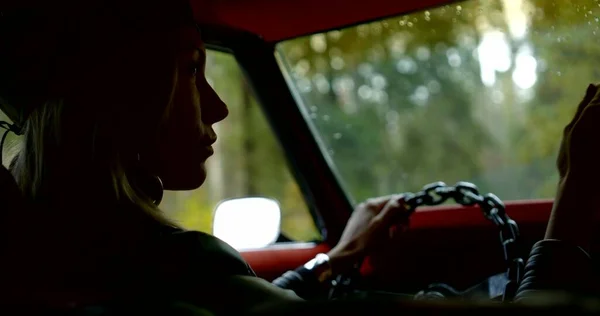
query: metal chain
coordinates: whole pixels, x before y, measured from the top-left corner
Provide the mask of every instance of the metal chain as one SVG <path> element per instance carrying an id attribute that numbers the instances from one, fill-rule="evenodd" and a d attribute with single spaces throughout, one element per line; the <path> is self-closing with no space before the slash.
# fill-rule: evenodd
<path id="1" fill-rule="evenodd" d="M 486 218 L 495 224 L 500 229 L 500 241 L 504 251 L 504 256 L 507 267 L 507 275 L 508 281 L 506 285 L 504 294 L 503 301 L 509 301 L 513 299 L 515 295 L 523 274 L 524 264 L 520 248 L 519 229 L 517 223 L 508 216 L 505 211 L 505 205 L 497 196 L 491 193 L 481 195 L 478 189 L 474 184 L 467 182 L 459 182 L 452 186 L 448 186 L 443 182 L 436 182 L 424 186 L 422 190 L 416 193 L 406 193 L 405 201 L 409 207 L 409 215 L 421 206 L 433 206 L 442 204 L 449 199 L 451 199 L 464 206 L 471 206 L 478 205 Z"/>
<path id="2" fill-rule="evenodd" d="M 481 195 L 478 189 L 474 184 L 467 182 L 459 182 L 452 186 L 448 186 L 443 182 L 436 182 L 424 186 L 422 190 L 416 193 L 404 193 L 405 197 L 404 201 L 409 205 L 409 217 L 419 206 L 433 206 L 442 204 L 450 198 L 464 206 L 473 206 L 478 205 L 486 218 L 495 224 L 500 229 L 500 241 L 504 251 L 504 256 L 507 267 L 507 282 L 502 300 L 506 302 L 511 301 L 515 295 L 522 277 L 524 266 L 520 245 L 519 230 L 517 223 L 506 214 L 504 203 L 495 195 L 491 193 Z M 332 283 L 332 287 L 329 293 L 329 299 L 344 298 L 356 288 L 356 283 L 360 274 L 358 265 L 350 275 L 339 275 Z"/>

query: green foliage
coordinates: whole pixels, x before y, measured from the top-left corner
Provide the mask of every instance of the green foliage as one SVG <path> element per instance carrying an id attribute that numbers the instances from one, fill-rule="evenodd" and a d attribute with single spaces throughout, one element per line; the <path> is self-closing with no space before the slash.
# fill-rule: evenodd
<path id="1" fill-rule="evenodd" d="M 553 197 L 557 179 L 554 162 L 563 127 L 569 120 L 586 87 L 600 75 L 593 62 L 600 54 L 600 49 L 594 40 L 599 29 L 599 3 L 592 0 L 575 3 L 554 1 L 503 0 L 489 1 L 478 0 L 465 2 L 321 34 L 295 39 L 278 45 L 279 52 L 287 60 L 294 87 L 300 93 L 311 120 L 324 144 L 324 151 L 332 157 L 344 183 L 355 201 L 378 195 L 417 190 L 426 183 L 441 180 L 451 184 L 459 180 L 474 181 L 482 190 L 494 192 L 506 200 Z"/>

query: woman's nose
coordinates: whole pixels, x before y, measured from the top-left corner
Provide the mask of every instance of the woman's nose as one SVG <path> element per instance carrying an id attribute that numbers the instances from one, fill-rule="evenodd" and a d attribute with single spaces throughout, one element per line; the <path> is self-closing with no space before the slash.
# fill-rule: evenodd
<path id="1" fill-rule="evenodd" d="M 203 121 L 208 124 L 213 124 L 223 120 L 228 116 L 229 112 L 227 106 L 221 99 L 213 88 L 207 83 L 206 83 L 203 90 L 201 94 L 201 103 L 203 106 L 202 111 Z"/>

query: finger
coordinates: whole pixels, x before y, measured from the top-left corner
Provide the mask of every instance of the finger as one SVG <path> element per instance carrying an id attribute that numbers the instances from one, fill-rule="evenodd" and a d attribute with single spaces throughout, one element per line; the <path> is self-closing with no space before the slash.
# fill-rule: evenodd
<path id="1" fill-rule="evenodd" d="M 588 93 L 593 94 L 593 96 L 588 105 L 591 104 L 598 104 L 600 101 L 600 89 L 599 87 L 600 85 L 596 84 L 598 85 L 589 85 L 595 87 L 593 88 L 588 87 L 588 89 L 594 91 Z"/>
<path id="2" fill-rule="evenodd" d="M 379 209 L 381 209 L 391 200 L 398 197 L 400 195 L 396 194 L 392 194 L 394 195 L 390 195 L 372 198 L 367 199 L 365 202 L 368 206 Z"/>
<path id="3" fill-rule="evenodd" d="M 573 118 L 569 124 L 565 127 L 564 132 L 565 135 L 569 133 L 573 126 L 580 118 L 584 110 L 593 100 L 597 102 L 598 98 L 597 98 L 599 90 L 598 85 L 590 84 L 587 89 L 584 97 L 578 106 L 575 114 Z"/>
<path id="4" fill-rule="evenodd" d="M 573 127 L 577 126 L 578 130 L 582 128 L 586 130 L 590 129 L 594 130 L 598 130 L 598 124 L 600 124 L 600 95 L 597 95 L 594 100 L 587 105 L 584 109 L 579 118 L 575 123 Z"/>
<path id="5" fill-rule="evenodd" d="M 398 195 L 388 200 L 381 212 L 374 218 L 384 226 L 390 226 L 400 220 L 403 216 L 408 217 L 408 205 L 404 202 L 405 195 Z"/>
<path id="6" fill-rule="evenodd" d="M 369 199 L 364 202 L 365 206 L 370 209 L 370 210 L 376 214 L 377 214 L 381 213 L 387 204 L 391 201 L 402 199 L 403 199 L 404 195 L 402 194 L 392 194 L 394 195 L 383 196 Z"/>

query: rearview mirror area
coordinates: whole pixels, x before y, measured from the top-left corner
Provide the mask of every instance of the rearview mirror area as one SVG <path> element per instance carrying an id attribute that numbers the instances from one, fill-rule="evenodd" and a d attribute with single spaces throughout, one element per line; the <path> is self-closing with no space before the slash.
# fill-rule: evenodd
<path id="1" fill-rule="evenodd" d="M 281 216 L 281 210 L 278 202 L 269 198 L 257 197 L 248 197 L 246 198 L 239 198 L 222 201 L 215 209 L 213 220 L 213 235 L 224 241 L 237 250 L 241 250 L 263 248 L 276 242 L 280 234 Z"/>

